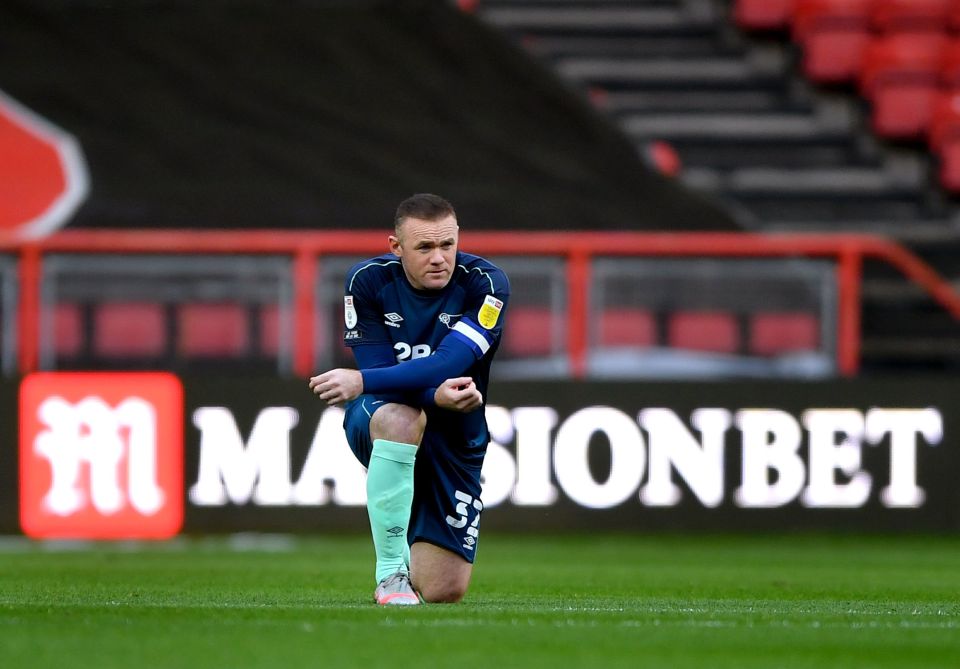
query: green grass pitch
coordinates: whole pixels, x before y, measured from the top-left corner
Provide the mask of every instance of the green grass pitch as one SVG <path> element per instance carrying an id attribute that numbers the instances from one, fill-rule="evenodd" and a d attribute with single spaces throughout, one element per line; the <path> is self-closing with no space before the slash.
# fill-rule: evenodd
<path id="1" fill-rule="evenodd" d="M 525 537 L 492 533 L 484 535 L 470 593 L 462 604 L 383 609 L 372 604 L 372 549 L 366 536 L 193 538 L 162 544 L 65 545 L 33 544 L 21 539 L 0 539 L 0 666 L 15 669 L 38 667 L 112 669 L 192 668 L 487 667 L 636 667 L 693 668 L 960 667 L 960 538 L 901 537 L 580 535 L 565 537 Z"/>

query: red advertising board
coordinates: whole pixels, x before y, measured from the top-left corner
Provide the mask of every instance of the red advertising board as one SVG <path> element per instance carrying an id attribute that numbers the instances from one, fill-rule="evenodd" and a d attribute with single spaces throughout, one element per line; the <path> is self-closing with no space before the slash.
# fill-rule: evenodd
<path id="1" fill-rule="evenodd" d="M 177 376 L 162 372 L 127 373 L 57 372 L 31 374 L 22 381 L 20 394 L 20 522 L 23 533 L 35 538 L 119 539 L 163 539 L 177 534 L 183 523 L 183 388 Z"/>

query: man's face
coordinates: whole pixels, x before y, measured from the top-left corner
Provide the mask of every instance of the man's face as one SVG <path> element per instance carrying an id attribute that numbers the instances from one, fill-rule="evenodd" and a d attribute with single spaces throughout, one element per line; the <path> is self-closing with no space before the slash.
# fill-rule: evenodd
<path id="1" fill-rule="evenodd" d="M 403 219 L 397 236 L 390 236 L 391 251 L 400 258 L 408 280 L 415 289 L 438 290 L 444 288 L 451 279 L 455 266 L 458 241 L 458 227 L 456 219 L 452 215 L 436 221 L 429 221 L 413 218 Z"/>

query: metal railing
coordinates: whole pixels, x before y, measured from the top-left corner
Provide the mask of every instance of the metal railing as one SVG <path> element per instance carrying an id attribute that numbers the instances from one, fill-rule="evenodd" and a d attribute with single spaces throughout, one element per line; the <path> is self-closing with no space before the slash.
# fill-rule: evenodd
<path id="1" fill-rule="evenodd" d="M 570 372 L 575 378 L 585 377 L 588 362 L 591 271 L 596 259 L 614 257 L 671 258 L 825 258 L 835 263 L 837 304 L 836 367 L 843 376 L 854 376 L 859 370 L 861 335 L 861 289 L 864 260 L 873 258 L 891 266 L 920 287 L 956 319 L 960 320 L 960 295 L 926 263 L 895 242 L 875 236 L 855 234 L 658 233 L 639 232 L 476 232 L 462 231 L 460 245 L 463 250 L 487 256 L 559 257 L 564 261 L 566 288 L 565 342 Z M 0 243 L 0 251 L 17 257 L 17 371 L 25 374 L 38 368 L 39 358 L 41 296 L 44 265 L 51 254 L 238 254 L 284 256 L 290 260 L 293 291 L 292 371 L 300 377 L 315 372 L 317 291 L 316 276 L 325 258 L 341 255 L 376 255 L 387 251 L 387 232 L 271 230 L 249 231 L 145 231 L 79 230 L 60 233 L 39 241 Z"/>

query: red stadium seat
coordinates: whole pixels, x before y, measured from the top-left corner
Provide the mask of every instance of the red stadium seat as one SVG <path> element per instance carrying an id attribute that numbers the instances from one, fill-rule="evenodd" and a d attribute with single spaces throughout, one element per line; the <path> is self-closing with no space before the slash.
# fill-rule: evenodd
<path id="1" fill-rule="evenodd" d="M 943 88 L 950 89 L 960 90 L 960 39 L 955 38 L 950 40 L 944 50 L 941 62 L 940 75 L 940 83 Z"/>
<path id="2" fill-rule="evenodd" d="M 739 349 L 739 328 L 735 316 L 731 313 L 715 311 L 692 311 L 690 312 L 674 312 L 668 319 L 667 333 L 669 346 L 679 348 L 722 353 L 733 353 Z"/>
<path id="3" fill-rule="evenodd" d="M 57 357 L 75 357 L 82 351 L 84 338 L 82 313 L 79 305 L 68 303 L 60 303 L 55 306 L 53 316 L 54 344 L 54 351 Z"/>
<path id="4" fill-rule="evenodd" d="M 504 328 L 504 337 L 503 346 L 504 352 L 512 356 L 520 357 L 527 356 L 547 356 L 553 353 L 554 330 L 553 332 L 554 317 L 552 309 L 548 307 L 532 306 L 512 306 L 507 318 L 508 326 Z"/>
<path id="5" fill-rule="evenodd" d="M 871 102 L 873 130 L 882 137 L 903 139 L 924 137 L 931 119 L 933 107 L 939 91 L 942 63 L 948 40 L 943 34 L 897 33 L 874 41 L 867 50 L 859 83 L 862 95 Z"/>
<path id="6" fill-rule="evenodd" d="M 280 318 L 283 310 L 292 308 L 275 304 L 267 304 L 260 307 L 258 321 L 259 343 L 259 355 L 273 359 L 279 355 L 281 345 Z M 313 334 L 313 340 L 317 350 L 326 350 L 330 336 L 324 327 L 317 327 Z M 337 335 L 334 339 L 335 344 L 347 358 L 351 357 L 349 351 L 342 343 L 342 330 L 338 330 Z M 292 351 L 294 334 L 291 330 L 287 335 L 291 340 L 287 343 L 288 351 Z"/>
<path id="7" fill-rule="evenodd" d="M 874 0 L 795 0 L 792 22 L 792 35 L 795 41 L 801 42 L 807 37 L 810 31 L 823 27 L 840 26 L 847 26 L 856 27 L 869 26 L 871 10 Z"/>
<path id="8" fill-rule="evenodd" d="M 947 29 L 956 33 L 960 32 L 960 0 L 954 0 L 948 14 L 947 25 Z"/>
<path id="9" fill-rule="evenodd" d="M 657 342 L 656 321 L 654 315 L 648 310 L 629 308 L 611 308 L 600 312 L 598 342 L 600 346 L 624 346 L 647 347 L 655 346 Z"/>
<path id="10" fill-rule="evenodd" d="M 201 303 L 183 305 L 179 308 L 177 353 L 184 356 L 215 357 L 226 357 L 241 356 L 247 353 L 249 345 L 249 338 L 247 312 L 243 305 L 231 303 Z"/>
<path id="11" fill-rule="evenodd" d="M 789 25 L 793 12 L 795 0 L 736 0 L 733 9 L 734 22 L 742 29 L 750 31 L 775 30 L 786 29 Z"/>
<path id="12" fill-rule="evenodd" d="M 750 320 L 749 342 L 749 351 L 757 355 L 766 356 L 802 351 L 817 351 L 819 346 L 819 321 L 815 315 L 803 312 L 771 312 L 754 314 Z"/>
<path id="13" fill-rule="evenodd" d="M 960 139 L 952 139 L 945 142 L 938 152 L 938 157 L 940 162 L 939 175 L 939 180 L 942 187 L 951 193 L 956 194 L 960 194 Z"/>
<path id="14" fill-rule="evenodd" d="M 128 302 L 114 302 L 99 304 L 95 309 L 93 317 L 93 350 L 96 355 L 107 358 L 144 357 L 155 357 L 163 354 L 166 346 L 166 332 L 163 305 L 152 303 Z"/>
<path id="15" fill-rule="evenodd" d="M 793 39 L 801 47 L 803 54 L 802 67 L 806 76 L 814 81 L 822 83 L 854 82 L 860 69 L 863 55 L 870 38 L 870 10 L 873 0 L 797 0 L 793 18 Z"/>
<path id="16" fill-rule="evenodd" d="M 960 193 L 960 91 L 953 91 L 942 94 L 936 101 L 928 134 L 928 144 L 932 153 L 936 156 L 939 162 L 939 180 L 944 189 L 952 193 Z"/>
<path id="17" fill-rule="evenodd" d="M 960 138 L 960 91 L 953 91 L 940 94 L 934 104 L 928 135 L 928 145 L 933 153 L 938 153 L 945 144 L 956 139 Z"/>
<path id="18" fill-rule="evenodd" d="M 278 354 L 279 348 L 279 338 L 280 308 L 276 305 L 264 305 L 260 310 L 259 321 L 260 354 L 270 357 L 274 357 Z"/>
<path id="19" fill-rule="evenodd" d="M 887 34 L 906 31 L 915 32 L 945 32 L 948 26 L 950 15 L 954 8 L 955 0 L 874 0 L 871 10 L 871 23 L 875 30 Z"/>

